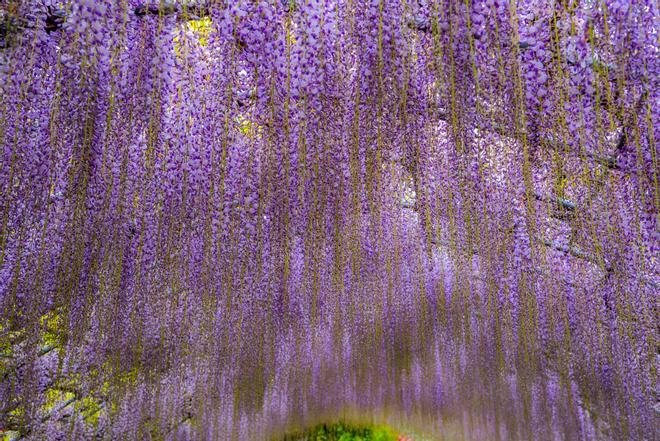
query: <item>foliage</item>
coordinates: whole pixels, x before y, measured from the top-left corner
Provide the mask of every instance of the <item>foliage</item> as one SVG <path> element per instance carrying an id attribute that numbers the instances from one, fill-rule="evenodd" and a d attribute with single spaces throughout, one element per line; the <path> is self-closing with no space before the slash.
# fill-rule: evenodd
<path id="1" fill-rule="evenodd" d="M 287 435 L 283 440 L 300 441 L 394 441 L 398 441 L 398 436 L 389 428 L 385 426 L 361 427 L 354 427 L 340 423 L 327 425 L 326 424 L 307 430 L 302 433 L 292 434 Z"/>

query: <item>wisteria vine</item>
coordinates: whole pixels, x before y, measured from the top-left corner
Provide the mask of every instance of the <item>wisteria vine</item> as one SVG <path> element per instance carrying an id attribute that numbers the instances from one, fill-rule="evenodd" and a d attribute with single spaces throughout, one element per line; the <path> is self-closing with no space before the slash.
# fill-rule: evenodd
<path id="1" fill-rule="evenodd" d="M 226 440 L 273 439 L 335 420 L 382 424 L 414 430 L 433 439 L 506 440 L 656 440 L 660 408 L 658 330 L 660 188 L 655 129 L 660 126 L 660 64 L 657 2 L 646 0 L 236 0 L 194 1 L 8 0 L 0 3 L 0 429 L 7 439 L 203 439 Z"/>

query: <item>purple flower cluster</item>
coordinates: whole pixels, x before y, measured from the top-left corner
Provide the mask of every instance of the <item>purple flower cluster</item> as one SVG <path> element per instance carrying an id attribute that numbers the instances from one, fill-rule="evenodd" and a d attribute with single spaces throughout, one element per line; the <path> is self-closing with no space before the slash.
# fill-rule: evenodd
<path id="1" fill-rule="evenodd" d="M 646 0 L 583 2 L 472 0 L 299 0 L 181 1 L 11 0 L 0 5 L 0 434 L 13 439 L 270 439 L 327 421 L 379 422 L 438 438 L 547 440 L 654 439 L 659 435 L 657 294 L 660 290 L 660 200 L 657 140 L 660 66 L 657 4 Z"/>

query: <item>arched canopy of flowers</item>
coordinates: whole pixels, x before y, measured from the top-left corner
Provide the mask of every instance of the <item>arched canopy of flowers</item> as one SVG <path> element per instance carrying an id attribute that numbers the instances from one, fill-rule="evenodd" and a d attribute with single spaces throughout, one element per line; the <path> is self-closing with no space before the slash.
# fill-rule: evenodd
<path id="1" fill-rule="evenodd" d="M 21 439 L 266 439 L 334 420 L 378 422 L 416 429 L 436 438 L 492 439 L 652 439 L 657 432 L 657 308 L 660 193 L 657 139 L 659 93 L 658 4 L 648 0 L 243 0 L 185 1 L 5 0 L 0 7 L 0 429 Z"/>

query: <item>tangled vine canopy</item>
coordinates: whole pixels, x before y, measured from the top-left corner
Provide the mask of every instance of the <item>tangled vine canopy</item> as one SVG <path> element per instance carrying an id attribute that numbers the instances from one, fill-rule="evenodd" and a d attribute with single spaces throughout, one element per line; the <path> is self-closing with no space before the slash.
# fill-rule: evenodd
<path id="1" fill-rule="evenodd" d="M 7 439 L 248 440 L 273 439 L 330 421 L 383 424 L 421 433 L 429 439 L 504 440 L 658 439 L 659 391 L 657 386 L 660 198 L 656 141 L 660 100 L 659 9 L 654 0 L 225 0 L 203 1 L 5 0 L 0 3 L 0 431 Z"/>

